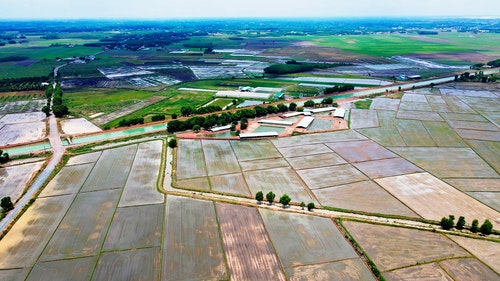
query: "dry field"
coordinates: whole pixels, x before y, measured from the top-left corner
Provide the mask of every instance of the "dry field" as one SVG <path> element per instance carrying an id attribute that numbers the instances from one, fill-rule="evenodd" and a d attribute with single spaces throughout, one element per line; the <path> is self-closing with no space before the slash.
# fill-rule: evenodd
<path id="1" fill-rule="evenodd" d="M 287 193 L 291 198 L 293 202 L 308 202 L 315 201 L 307 190 L 307 187 L 302 182 L 293 169 L 289 168 L 276 168 L 272 169 L 246 172 L 244 174 L 247 183 L 253 195 L 262 190 L 265 194 L 270 191 L 273 191 L 276 195 L 275 201 L 278 201 L 280 196 Z"/>
<path id="2" fill-rule="evenodd" d="M 483 131 L 477 130 L 461 129 L 457 129 L 457 133 L 463 138 L 465 139 L 478 140 L 491 141 L 500 142 L 500 131 Z"/>
<path id="3" fill-rule="evenodd" d="M 202 140 L 203 151 L 205 156 L 205 160 L 208 173 L 209 176 L 241 172 L 236 156 L 230 145 L 229 141 L 207 140 Z"/>
<path id="4" fill-rule="evenodd" d="M 442 147 L 465 147 L 465 143 L 451 127 L 445 122 L 426 121 L 422 121 L 425 128 L 434 142 L 435 142 L 437 146 Z"/>
<path id="5" fill-rule="evenodd" d="M 313 192 L 323 206 L 327 206 L 350 210 L 362 211 L 363 212 L 379 214 L 389 214 L 410 217 L 420 217 L 373 181 L 362 181 L 355 183 L 313 190 Z"/>
<path id="6" fill-rule="evenodd" d="M 467 194 L 494 209 L 499 212 L 500 212 L 500 192 L 467 192 Z"/>
<path id="7" fill-rule="evenodd" d="M 422 170 L 408 161 L 403 158 L 392 158 L 356 163 L 353 164 L 356 168 L 372 179 L 408 174 L 422 172 Z"/>
<path id="8" fill-rule="evenodd" d="M 210 177 L 211 189 L 213 191 L 232 194 L 241 195 L 251 197 L 252 195 L 249 189 L 243 176 L 240 172 L 236 174 L 230 174 L 215 176 Z"/>
<path id="9" fill-rule="evenodd" d="M 369 179 L 350 164 L 344 164 L 342 165 L 319 168 L 303 170 L 298 170 L 297 172 L 301 177 L 307 185 L 311 190 L 322 188 L 362 181 Z"/>
<path id="10" fill-rule="evenodd" d="M 442 217 L 446 217 L 451 214 L 457 216 L 464 216 L 469 223 L 474 219 L 478 219 L 482 221 L 487 218 L 491 220 L 494 225 L 500 225 L 500 213 L 482 204 L 469 196 L 427 173 L 420 173 L 418 174 L 406 175 L 379 179 L 375 180 L 381 186 L 423 218 L 439 221 Z"/>
<path id="11" fill-rule="evenodd" d="M 397 157 L 397 155 L 380 145 L 370 140 L 364 141 L 359 141 L 331 143 L 327 143 L 328 148 L 329 147 L 349 162 L 352 163 L 359 162 L 382 159 Z"/>
<path id="12" fill-rule="evenodd" d="M 374 98 L 370 107 L 371 110 L 382 110 L 397 111 L 399 108 L 401 100 L 397 99 L 381 98 L 376 98 L 375 100 Z"/>
<path id="13" fill-rule="evenodd" d="M 9 145 L 37 141 L 41 140 L 45 137 L 46 133 L 46 126 L 45 122 L 30 122 L 32 123 L 27 123 L 5 124 L 6 125 L 0 124 L 0 146 L 4 146 Z"/>
<path id="14" fill-rule="evenodd" d="M 36 264 L 26 280 L 35 281 L 50 281 L 61 280 L 84 281 L 90 280 L 95 264 L 97 261 L 97 257 L 89 257 L 65 260 L 59 260 L 41 263 Z M 15 279 L 1 279 L 4 280 L 17 280 Z M 23 278 L 18 280 L 24 280 Z"/>
<path id="15" fill-rule="evenodd" d="M 375 127 L 379 127 L 378 117 L 377 112 L 376 110 L 369 110 L 351 109 L 350 112 L 350 119 L 351 123 L 350 128 L 353 129 L 370 128 Z"/>
<path id="16" fill-rule="evenodd" d="M 332 150 L 330 149 L 322 143 L 305 145 L 278 148 L 281 153 L 284 157 L 296 157 L 300 156 L 311 155 L 322 154 L 332 152 Z M 297 147 L 301 147 L 298 150 Z"/>
<path id="17" fill-rule="evenodd" d="M 153 141 L 139 144 L 135 157 L 118 206 L 120 207 L 127 206 L 133 206 L 149 204 L 159 204 L 164 202 L 164 196 L 157 189 L 157 182 L 159 175 L 161 160 L 161 156 L 163 149 L 163 141 Z"/>
<path id="18" fill-rule="evenodd" d="M 218 226 L 215 209 L 213 202 L 173 196 L 168 196 L 167 199 L 165 219 L 162 280 L 212 280 L 223 280 L 228 279 Z M 225 235 L 236 235 L 244 230 L 231 230 Z M 238 258 L 242 258 L 243 252 L 238 252 Z M 245 221 L 245 223 L 250 223 L 250 221 Z"/>
<path id="19" fill-rule="evenodd" d="M 239 162 L 241 167 L 244 172 L 248 171 L 259 170 L 271 169 L 274 168 L 289 167 L 289 165 L 287 161 L 283 158 L 269 158 L 271 159 L 256 160 Z"/>
<path id="20" fill-rule="evenodd" d="M 202 145 L 200 140 L 181 140 L 179 142 L 177 155 L 176 168 L 176 175 L 177 179 L 184 179 L 207 176 L 205 160 L 203 153 Z"/>
<path id="21" fill-rule="evenodd" d="M 425 121 L 443 121 L 443 120 L 439 114 L 434 112 L 419 111 L 413 110 L 399 110 L 397 114 L 397 118 L 400 119 L 418 120 Z"/>
<path id="22" fill-rule="evenodd" d="M 302 156 L 287 158 L 288 161 L 293 168 L 297 170 L 304 169 L 318 168 L 326 166 L 333 166 L 348 163 L 337 154 L 333 152 L 327 153 Z"/>
<path id="23" fill-rule="evenodd" d="M 427 128 L 423 125 L 422 121 L 416 120 L 397 120 L 395 123 L 396 127 L 407 146 L 412 146 L 427 147 L 436 146 L 436 144 L 428 133 Z"/>
<path id="24" fill-rule="evenodd" d="M 480 260 L 489 266 L 499 274 L 500 274 L 500 255 L 497 254 L 500 252 L 500 243 L 496 242 L 489 241 L 476 239 L 472 239 L 458 236 L 449 235 L 448 237 L 475 256 Z"/>
<path id="25" fill-rule="evenodd" d="M 472 258 L 465 258 L 463 259 L 446 260 L 439 262 L 440 266 L 446 270 L 453 279 L 457 281 L 484 280 L 500 280 L 500 276 L 482 263 L 476 259 Z"/>
<path id="26" fill-rule="evenodd" d="M 23 192 L 27 185 L 29 181 L 36 173 L 40 169 L 44 162 L 36 162 L 34 163 L 4 167 L 0 167 L 0 199 L 7 196 L 11 197 L 12 202 L 16 202 L 19 198 Z"/>
<path id="27" fill-rule="evenodd" d="M 216 208 L 225 251 L 231 280 L 285 280 L 285 276 L 281 265 L 277 257 L 270 239 L 267 233 L 262 220 L 257 209 L 248 207 L 218 203 L 216 203 Z"/>
<path id="28" fill-rule="evenodd" d="M 73 135 L 91 133 L 103 131 L 101 129 L 89 121 L 84 118 L 77 118 L 75 119 L 65 119 L 60 121 L 61 129 L 64 134 Z"/>
<path id="29" fill-rule="evenodd" d="M 111 281 L 116 280 L 156 280 L 160 274 L 161 253 L 159 248 L 147 248 L 145 249 L 136 249 L 128 251 L 103 253 L 100 257 L 93 274 L 92 280 L 107 280 Z"/>
<path id="30" fill-rule="evenodd" d="M 427 263 L 447 259 L 451 259 L 459 257 L 471 257 L 469 253 L 443 235 L 435 233 L 410 229 L 377 225 L 366 224 L 357 222 L 345 221 L 343 224 L 360 245 L 367 254 L 382 272 L 410 266 L 419 263 Z"/>
<path id="31" fill-rule="evenodd" d="M 383 274 L 387 281 L 412 280 L 435 280 L 450 281 L 454 280 L 447 274 L 445 270 L 440 267 L 438 263 L 430 263 L 428 264 L 420 265 L 399 269 L 393 271 L 387 272 Z"/>
<path id="32" fill-rule="evenodd" d="M 276 158 L 281 157 L 281 155 L 271 142 L 267 140 L 260 140 L 256 141 L 249 142 L 243 141 L 231 141 L 230 143 L 235 153 L 238 160 L 241 161 L 247 161 L 263 159 L 272 158 Z"/>
<path id="33" fill-rule="evenodd" d="M 376 280 L 371 271 L 367 269 L 366 264 L 360 259 L 348 259 L 340 261 L 319 264 L 288 268 L 284 269 L 289 280 L 298 281 L 298 280 L 303 281 L 313 280 L 322 281 L 320 280 L 328 281 L 332 280 L 353 281 L 363 280 L 370 281 L 374 281 Z"/>
<path id="34" fill-rule="evenodd" d="M 277 148 L 281 150 L 281 148 L 288 147 L 302 147 L 306 145 L 315 144 L 325 143 L 330 142 L 343 142 L 361 140 L 365 140 L 366 137 L 352 130 L 345 130 L 343 131 L 332 132 L 313 134 L 309 134 L 301 136 L 295 136 L 284 138 L 273 139 L 272 141 Z"/>
<path id="35" fill-rule="evenodd" d="M 97 161 L 101 155 L 102 152 L 98 151 L 100 152 L 94 152 L 80 155 L 76 156 L 70 158 L 66 164 L 66 166 L 77 165 L 97 162 Z"/>
<path id="36" fill-rule="evenodd" d="M 43 190 L 40 195 L 40 197 L 45 197 L 61 195 L 70 194 L 74 194 L 78 193 L 84 182 L 87 178 L 91 171 L 94 166 L 93 162 L 92 163 L 84 164 L 71 166 L 67 166 L 63 167 L 60 171 L 49 183 Z"/>
<path id="37" fill-rule="evenodd" d="M 459 97 L 453 96 L 445 96 L 444 94 L 443 98 L 445 101 L 449 109 L 451 109 L 453 113 L 472 114 L 476 114 L 476 112 L 468 105 L 462 101 Z"/>

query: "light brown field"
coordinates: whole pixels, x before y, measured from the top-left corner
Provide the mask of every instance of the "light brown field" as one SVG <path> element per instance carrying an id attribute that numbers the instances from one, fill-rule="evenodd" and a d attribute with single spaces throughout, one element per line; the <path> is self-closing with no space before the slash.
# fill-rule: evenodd
<path id="1" fill-rule="evenodd" d="M 328 147 L 321 143 L 317 144 L 305 145 L 298 146 L 279 148 L 279 150 L 284 157 L 295 157 L 309 155 L 314 155 L 328 153 L 333 152 Z M 297 148 L 300 147 L 300 149 Z"/>
<path id="2" fill-rule="evenodd" d="M 486 205 L 500 212 L 500 192 L 467 192 L 467 194 L 481 202 Z"/>
<path id="3" fill-rule="evenodd" d="M 50 281 L 61 280 L 84 281 L 89 280 L 94 269 L 95 264 L 97 260 L 97 255 L 92 257 L 88 257 L 75 259 L 53 261 L 49 262 L 39 263 L 36 264 L 26 280 L 33 281 Z"/>
<path id="4" fill-rule="evenodd" d="M 416 146 L 423 147 L 436 146 L 436 144 L 431 137 L 421 121 L 419 120 L 402 120 L 398 119 L 395 123 L 396 127 L 407 146 Z"/>
<path id="5" fill-rule="evenodd" d="M 446 182 L 458 189 L 465 191 L 475 191 L 479 192 L 483 191 L 488 192 L 500 192 L 500 178 L 492 179 L 476 179 L 470 178 L 472 179 L 463 178 L 465 179 L 446 179 Z"/>
<path id="6" fill-rule="evenodd" d="M 382 110 L 397 111 L 399 107 L 401 100 L 397 99 L 381 98 L 376 98 L 375 100 L 374 98 L 370 107 L 371 110 Z"/>
<path id="7" fill-rule="evenodd" d="M 73 200 L 74 196 L 70 195 L 63 196 L 43 198 L 38 199 L 16 223 L 3 239 L 0 242 L 0 254 L 3 258 L 0 261 L 0 269 L 17 268 L 28 267 L 33 265 L 41 253 L 65 214 L 70 205 Z"/>
<path id="8" fill-rule="evenodd" d="M 31 268 L 23 268 L 19 269 L 16 269 L 0 270 L 0 280 L 19 281 L 24 281 L 26 278 Z"/>
<path id="9" fill-rule="evenodd" d="M 426 103 L 428 102 L 426 96 L 422 94 L 414 93 L 406 93 L 402 96 L 401 101 L 404 103 Z"/>
<path id="10" fill-rule="evenodd" d="M 371 213 L 388 214 L 410 217 L 420 217 L 373 181 L 362 181 L 360 182 L 327 188 L 313 190 L 320 203 L 325 206 L 329 206 L 349 210 L 353 210 Z"/>
<path id="11" fill-rule="evenodd" d="M 240 165 L 243 171 L 262 170 L 268 169 L 285 167 L 289 167 L 289 165 L 287 161 L 283 158 L 273 158 L 269 159 L 256 160 L 248 161 L 244 161 L 240 162 Z"/>
<path id="12" fill-rule="evenodd" d="M 164 202 L 164 195 L 157 190 L 157 182 L 159 175 L 163 145 L 162 141 L 140 143 L 136 154 L 118 206 L 120 207 L 127 206 L 133 206 L 149 204 L 159 204 Z"/>
<path id="13" fill-rule="evenodd" d="M 28 186 L 27 186 L 30 179 L 35 176 L 36 172 L 40 169 L 44 162 L 36 162 L 32 163 L 14 166 L 4 167 L 0 167 L 0 199 L 7 196 L 11 197 L 12 202 L 16 202 Z"/>
<path id="14" fill-rule="evenodd" d="M 433 110 L 431 106 L 425 101 L 426 102 L 410 102 L 402 101 L 400 105 L 399 110 L 407 112 L 412 111 L 419 111 L 430 112 L 428 113 L 433 112 Z M 424 98 L 424 100 L 426 100 L 424 95 L 417 95 Z M 409 94 L 405 94 L 405 96 L 407 95 Z"/>
<path id="15" fill-rule="evenodd" d="M 379 125 L 377 112 L 378 111 L 374 110 L 351 109 L 350 112 L 350 123 L 351 121 L 350 128 L 352 129 L 369 128 L 374 127 L 378 127 Z"/>
<path id="16" fill-rule="evenodd" d="M 114 212 L 119 198 L 120 190 L 109 190 L 105 191 L 91 192 L 78 194 L 73 203 L 67 212 L 63 220 L 48 243 L 38 261 L 46 261 L 77 257 L 81 257 L 98 254 L 105 237 L 112 215 Z"/>
<path id="17" fill-rule="evenodd" d="M 393 158 L 377 160 L 358 163 L 354 163 L 353 165 L 362 172 L 369 177 L 373 179 L 375 178 L 388 177 L 392 176 L 422 172 L 422 170 L 408 161 L 403 158 L 397 157 L 398 158 Z"/>
<path id="18" fill-rule="evenodd" d="M 26 123 L 5 124 L 0 123 L 0 146 L 10 145 L 36 141 L 41 140 L 45 137 L 46 133 L 46 126 L 45 122 L 32 122 Z"/>
<path id="19" fill-rule="evenodd" d="M 228 279 L 222 246 L 218 228 L 216 214 L 213 202 L 186 198 L 168 195 L 167 199 L 165 219 L 163 258 L 162 280 L 224 280 Z M 233 233 L 227 233 L 227 235 L 238 235 L 243 230 L 233 230 Z M 250 224 L 250 221 L 243 222 Z"/>
<path id="20" fill-rule="evenodd" d="M 440 281 L 454 281 L 437 263 L 429 263 L 431 264 L 419 265 L 387 272 L 383 274 L 387 281 L 412 280 Z"/>
<path id="21" fill-rule="evenodd" d="M 230 141 L 210 140 L 202 140 L 202 144 L 205 157 L 207 171 L 209 176 L 215 175 L 235 173 L 241 172 L 236 156 L 229 142 Z"/>
<path id="22" fill-rule="evenodd" d="M 128 177 L 137 149 L 137 145 L 132 145 L 128 146 L 122 147 L 106 150 L 102 154 L 88 178 L 84 184 L 82 190 L 83 192 L 100 190 L 104 190 L 116 188 L 123 188 Z"/>
<path id="23" fill-rule="evenodd" d="M 74 135 L 81 134 L 98 132 L 102 131 L 100 128 L 84 118 L 76 118 L 74 119 L 64 119 L 60 121 L 61 128 L 64 134 Z"/>
<path id="24" fill-rule="evenodd" d="M 210 177 L 211 186 L 211 190 L 219 192 L 226 193 L 241 195 L 246 196 L 252 196 L 252 195 L 248 187 L 242 174 L 238 173 L 239 174 L 230 174 Z"/>
<path id="25" fill-rule="evenodd" d="M 467 142 L 474 151 L 480 156 L 500 174 L 500 142 L 487 141 L 473 140 L 468 140 Z"/>
<path id="26" fill-rule="evenodd" d="M 320 143 L 333 142 L 343 142 L 348 141 L 363 140 L 367 138 L 352 130 L 345 130 L 343 131 L 332 132 L 313 134 L 309 134 L 301 136 L 297 136 L 282 138 L 271 140 L 277 148 L 288 147 L 292 146 L 295 147 L 301 147 L 305 145 Z"/>
<path id="27" fill-rule="evenodd" d="M 216 207 L 225 251 L 231 280 L 285 280 L 285 275 L 271 243 L 257 209 L 248 207 L 220 203 L 216 203 Z"/>
<path id="28" fill-rule="evenodd" d="M 470 258 L 464 259 L 457 259 L 441 261 L 439 264 L 450 274 L 453 280 L 460 281 L 477 281 L 486 280 L 491 281 L 496 280 L 500 280 L 500 276 L 476 259 Z"/>
<path id="29" fill-rule="evenodd" d="M 470 148 L 448 148 L 444 147 L 440 148 L 436 147 L 423 148 L 415 147 L 410 148 L 400 147 L 396 147 L 391 149 L 421 168 L 439 177 L 448 178 L 495 178 L 499 176 L 493 169 Z"/>
<path id="30" fill-rule="evenodd" d="M 199 140 L 186 140 L 182 139 L 184 140 L 179 140 L 177 151 L 176 171 L 176 175 L 177 179 L 184 179 L 207 176 L 206 166 L 202 148 L 201 141 Z"/>
<path id="31" fill-rule="evenodd" d="M 500 243 L 491 241 L 477 239 L 473 239 L 464 237 L 449 235 L 448 237 L 464 248 L 489 266 L 498 273 L 500 274 L 500 255 L 497 254 L 500 253 Z"/>
<path id="32" fill-rule="evenodd" d="M 104 251 L 109 251 L 124 250 L 149 247 L 159 247 L 161 238 L 164 212 L 164 206 L 160 204 L 158 205 L 149 205 L 120 208 L 117 209 L 114 215 L 105 240 L 102 249 Z"/>
<path id="33" fill-rule="evenodd" d="M 364 141 L 357 141 L 338 143 L 327 143 L 328 148 L 329 147 L 349 162 L 351 163 L 390 158 L 397 157 L 397 155 L 380 145 L 370 140 Z"/>
<path id="34" fill-rule="evenodd" d="M 368 224 L 356 222 L 346 221 L 343 224 L 381 271 L 385 271 L 425 262 L 426 263 L 438 260 L 459 257 L 469 257 L 470 254 L 441 234 L 411 229 Z"/>
<path id="35" fill-rule="evenodd" d="M 400 119 L 420 120 L 423 121 L 443 121 L 443 120 L 439 114 L 434 112 L 421 111 L 411 110 L 399 110 L 397 114 L 397 118 Z"/>
<path id="36" fill-rule="evenodd" d="M 77 165 L 90 163 L 94 163 L 98 160 L 101 155 L 102 152 L 98 151 L 99 152 L 94 152 L 80 155 L 76 156 L 70 158 L 66 164 L 66 166 Z"/>
<path id="37" fill-rule="evenodd" d="M 387 178 L 377 179 L 375 181 L 406 205 L 424 218 L 439 221 L 442 217 L 446 217 L 451 214 L 461 215 L 465 217 L 468 222 L 474 219 L 484 220 L 486 218 L 490 219 L 495 225 L 500 225 L 500 213 L 470 197 L 442 181 L 427 173 L 420 173 L 418 174 L 405 175 Z"/>
<path id="38" fill-rule="evenodd" d="M 376 280 L 370 270 L 368 270 L 365 264 L 358 258 L 350 259 L 334 262 L 286 268 L 285 271 L 289 280 L 298 281 L 306 281 L 310 280 L 321 281 L 339 280 L 346 281 L 356 281 L 361 280 L 374 281 Z"/>
<path id="39" fill-rule="evenodd" d="M 107 280 L 111 281 L 116 280 L 155 280 L 160 276 L 161 252 L 159 248 L 147 248 L 145 249 L 136 249 L 128 251 L 103 253 L 100 257 L 93 274 L 92 280 Z"/>
<path id="40" fill-rule="evenodd" d="M 276 195 L 275 201 L 278 201 L 280 196 L 287 193 L 291 198 L 293 202 L 308 202 L 315 201 L 307 191 L 301 180 L 291 168 L 277 168 L 259 171 L 244 172 L 244 176 L 253 196 L 259 191 L 263 191 L 265 195 L 269 191 L 273 191 Z"/>
<path id="41" fill-rule="evenodd" d="M 351 245 L 350 246 L 330 218 L 326 218 L 281 212 L 270 210 L 260 209 L 263 220 L 282 263 L 285 268 L 321 263 L 357 258 L 359 258 Z"/>
<path id="42" fill-rule="evenodd" d="M 318 168 L 327 166 L 331 166 L 348 163 L 337 154 L 333 152 L 329 152 L 329 153 L 310 155 L 303 156 L 293 157 L 287 159 L 290 164 L 293 168 L 297 170 L 304 169 Z"/>
<path id="43" fill-rule="evenodd" d="M 40 194 L 40 197 L 44 197 L 51 196 L 69 194 L 74 194 L 78 193 L 84 182 L 87 178 L 91 171 L 94 166 L 93 163 L 79 165 L 69 166 L 63 167 L 59 172 L 47 185 Z"/>
<path id="44" fill-rule="evenodd" d="M 345 184 L 361 181 L 367 180 L 368 178 L 350 164 L 346 164 L 342 165 L 311 169 L 303 170 L 296 171 L 301 177 L 310 189 L 316 189 L 335 186 Z"/>
<path id="45" fill-rule="evenodd" d="M 208 177 L 204 177 L 200 178 L 196 178 L 176 181 L 176 185 L 180 188 L 187 189 L 191 189 L 204 190 L 209 191 L 210 189 L 210 185 Z"/>

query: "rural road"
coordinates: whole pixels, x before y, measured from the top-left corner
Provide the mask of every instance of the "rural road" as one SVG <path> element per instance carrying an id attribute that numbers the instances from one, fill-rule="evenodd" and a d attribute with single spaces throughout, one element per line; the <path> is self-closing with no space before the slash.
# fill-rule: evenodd
<path id="1" fill-rule="evenodd" d="M 26 192 L 16 203 L 13 210 L 7 213 L 6 217 L 0 221 L 0 233 L 3 233 L 10 224 L 17 216 L 23 208 L 46 181 L 64 155 L 65 149 L 61 140 L 57 124 L 57 120 L 53 113 L 48 117 L 49 129 L 49 134 L 48 138 L 51 144 L 52 156 L 42 172 L 38 175 Z M 61 67 L 57 67 L 54 71 L 54 75 L 57 76 L 57 70 Z M 55 87 L 54 83 L 53 87 Z"/>

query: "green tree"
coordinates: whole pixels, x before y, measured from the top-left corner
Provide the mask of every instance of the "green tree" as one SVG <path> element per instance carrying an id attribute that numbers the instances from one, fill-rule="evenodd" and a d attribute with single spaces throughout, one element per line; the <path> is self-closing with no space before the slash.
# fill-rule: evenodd
<path id="1" fill-rule="evenodd" d="M 10 157 L 8 153 L 6 152 L 2 152 L 4 151 L 0 149 L 0 164 L 2 164 L 8 162 L 10 159 Z"/>
<path id="2" fill-rule="evenodd" d="M 182 108 L 181 106 L 181 114 L 184 116 L 189 116 L 193 114 L 194 112 L 194 111 L 191 107 L 187 106 L 183 106 Z"/>
<path id="3" fill-rule="evenodd" d="M 283 205 L 283 209 L 284 208 L 290 203 L 291 199 L 287 194 L 284 194 L 280 197 L 279 202 Z"/>
<path id="4" fill-rule="evenodd" d="M 177 141 L 174 137 L 173 139 L 170 139 L 168 143 L 168 146 L 171 148 L 175 148 L 177 145 Z"/>
<path id="5" fill-rule="evenodd" d="M 258 202 L 258 204 L 262 204 L 261 203 L 264 198 L 263 192 L 261 191 L 260 191 L 256 193 L 255 198 Z"/>
<path id="6" fill-rule="evenodd" d="M 454 224 L 454 216 L 450 214 L 448 218 L 444 217 L 441 219 L 440 223 L 441 227 L 445 230 L 449 230 L 449 229 L 453 228 Z"/>
<path id="7" fill-rule="evenodd" d="M 326 97 L 328 98 L 324 98 L 321 103 L 324 104 L 332 104 L 333 102 L 333 98 L 331 97 Z"/>
<path id="8" fill-rule="evenodd" d="M 42 107 L 42 112 L 45 113 L 46 117 L 49 117 L 50 113 L 50 107 L 47 105 L 46 105 Z"/>
<path id="9" fill-rule="evenodd" d="M 1 202 L 0 205 L 4 212 L 7 212 L 15 208 L 12 202 L 10 197 L 9 196 L 1 198 Z"/>
<path id="10" fill-rule="evenodd" d="M 200 125 L 197 124 L 193 126 L 192 130 L 195 132 L 199 132 L 201 128 Z"/>
<path id="11" fill-rule="evenodd" d="M 304 102 L 304 106 L 307 107 L 314 107 L 315 103 L 313 100 L 308 100 Z"/>
<path id="12" fill-rule="evenodd" d="M 460 230 L 462 230 L 464 227 L 466 223 L 464 216 L 460 216 L 456 224 L 456 228 Z"/>
<path id="13" fill-rule="evenodd" d="M 493 226 L 490 220 L 488 219 L 487 218 L 481 226 L 479 230 L 482 234 L 487 235 L 491 234 L 493 229 Z"/>
<path id="14" fill-rule="evenodd" d="M 474 233 L 477 233 L 479 230 L 479 223 L 477 219 L 474 219 L 471 226 L 470 231 Z"/>
<path id="15" fill-rule="evenodd" d="M 301 209 L 304 210 L 304 207 L 307 205 L 302 201 L 300 204 Z"/>
<path id="16" fill-rule="evenodd" d="M 307 204 L 308 211 L 312 211 L 315 207 L 315 206 L 314 202 L 311 202 Z"/>
<path id="17" fill-rule="evenodd" d="M 291 104 L 290 102 L 289 109 L 291 111 L 295 111 L 297 108 L 297 104 L 292 102 Z"/>
<path id="18" fill-rule="evenodd" d="M 269 205 L 273 205 L 272 204 L 275 198 L 275 194 L 271 191 L 266 194 L 266 199 L 269 203 Z"/>

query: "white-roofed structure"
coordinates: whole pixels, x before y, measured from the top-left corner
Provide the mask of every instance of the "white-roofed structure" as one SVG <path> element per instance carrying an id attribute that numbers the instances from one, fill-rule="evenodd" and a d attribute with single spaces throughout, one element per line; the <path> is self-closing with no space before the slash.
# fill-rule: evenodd
<path id="1" fill-rule="evenodd" d="M 266 137 L 278 137 L 279 134 L 276 132 L 261 132 L 259 133 L 242 133 L 239 135 L 240 139 L 261 138 Z"/>
<path id="2" fill-rule="evenodd" d="M 271 93 L 258 93 L 252 92 L 232 91 L 218 91 L 215 95 L 216 97 L 235 98 L 243 98 L 264 99 L 268 99 L 274 95 Z"/>
<path id="3" fill-rule="evenodd" d="M 337 110 L 336 109 L 335 107 L 325 107 L 323 108 L 317 108 L 309 110 L 314 114 L 317 113 L 319 113 L 331 111 Z"/>
<path id="4" fill-rule="evenodd" d="M 344 118 L 346 113 L 346 109 L 341 108 L 337 108 L 334 113 L 334 117 L 337 117 Z"/>
<path id="5" fill-rule="evenodd" d="M 271 125 L 284 126 L 292 126 L 294 122 L 287 121 L 271 120 L 263 119 L 265 120 L 259 120 L 258 123 Z"/>
<path id="6" fill-rule="evenodd" d="M 224 130 L 229 130 L 231 127 L 231 125 L 227 125 L 225 126 L 215 127 L 210 129 L 210 131 L 215 132 L 223 131 Z"/>
<path id="7" fill-rule="evenodd" d="M 309 116 L 305 116 L 299 123 L 296 127 L 299 128 L 303 128 L 305 129 L 310 126 L 310 124 L 314 121 L 314 117 Z"/>

